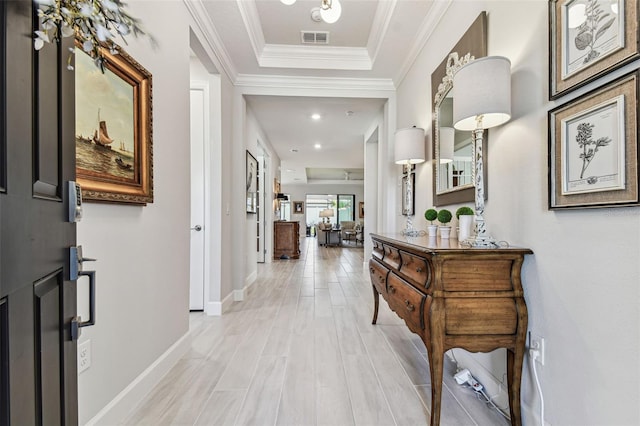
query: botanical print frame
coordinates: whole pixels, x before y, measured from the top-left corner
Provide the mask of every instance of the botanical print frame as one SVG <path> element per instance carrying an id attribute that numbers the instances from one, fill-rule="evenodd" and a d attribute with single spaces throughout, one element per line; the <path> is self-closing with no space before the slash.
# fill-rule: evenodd
<path id="1" fill-rule="evenodd" d="M 415 209 L 415 173 L 411 173 L 402 177 L 402 214 L 404 215 L 413 216 Z M 407 188 L 410 177 L 411 181 L 411 186 L 412 190 L 410 194 L 408 193 Z"/>
<path id="2" fill-rule="evenodd" d="M 76 179 L 82 188 L 83 200 L 136 204 L 143 205 L 153 202 L 152 108 L 152 75 L 133 58 L 120 48 L 116 55 L 103 48 L 99 48 L 106 59 L 103 73 L 94 63 L 93 59 L 81 49 L 76 41 L 75 57 L 76 103 Z"/>
<path id="3" fill-rule="evenodd" d="M 602 87 L 588 93 L 549 112 L 549 209 L 639 205 L 638 155 L 639 151 L 638 133 L 638 108 L 640 71 L 636 70 Z"/>
<path id="4" fill-rule="evenodd" d="M 575 89 L 584 85 L 640 57 L 639 49 L 638 4 L 637 0 L 550 0 L 549 5 L 550 81 L 550 99 L 556 99 Z"/>
<path id="5" fill-rule="evenodd" d="M 304 202 L 302 201 L 294 201 L 293 204 L 293 214 L 304 214 Z"/>
<path id="6" fill-rule="evenodd" d="M 246 153 L 246 213 L 257 213 L 257 207 L 258 163 L 255 157 L 247 150 Z"/>

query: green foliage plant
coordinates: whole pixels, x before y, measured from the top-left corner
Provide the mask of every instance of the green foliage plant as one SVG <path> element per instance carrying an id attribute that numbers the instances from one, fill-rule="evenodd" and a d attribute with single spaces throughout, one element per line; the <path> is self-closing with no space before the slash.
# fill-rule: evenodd
<path id="1" fill-rule="evenodd" d="M 424 215 L 425 219 L 431 223 L 433 226 L 433 220 L 436 220 L 438 216 L 438 211 L 432 208 L 427 210 L 426 210 Z"/>
<path id="2" fill-rule="evenodd" d="M 452 214 L 449 210 L 445 209 L 441 209 L 437 214 L 437 218 L 440 223 L 444 225 L 445 225 L 450 222 L 452 218 Z"/>
<path id="3" fill-rule="evenodd" d="M 467 206 L 462 206 L 456 210 L 456 217 L 458 220 L 460 216 L 463 215 L 474 215 L 474 213 L 473 209 Z"/>

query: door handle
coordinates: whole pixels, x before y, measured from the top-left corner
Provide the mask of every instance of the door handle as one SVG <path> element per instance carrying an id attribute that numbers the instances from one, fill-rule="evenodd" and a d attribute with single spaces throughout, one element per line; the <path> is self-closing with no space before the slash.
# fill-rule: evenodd
<path id="1" fill-rule="evenodd" d="M 74 317 L 71 321 L 71 339 L 76 340 L 80 337 L 80 328 L 95 325 L 96 320 L 95 305 L 95 284 L 96 280 L 95 277 L 96 271 L 79 271 L 77 276 L 85 276 L 89 277 L 89 319 L 86 321 L 82 321 L 80 316 Z"/>
<path id="2" fill-rule="evenodd" d="M 202 230 L 202 226 L 200 225 L 195 225 L 195 227 L 190 228 L 191 230 L 200 231 Z"/>

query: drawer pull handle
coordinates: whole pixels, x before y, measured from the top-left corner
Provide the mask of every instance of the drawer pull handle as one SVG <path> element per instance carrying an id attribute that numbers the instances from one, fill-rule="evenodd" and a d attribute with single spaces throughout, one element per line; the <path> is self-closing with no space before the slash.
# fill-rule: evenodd
<path id="1" fill-rule="evenodd" d="M 370 268 L 370 273 L 374 274 L 372 273 L 374 273 L 374 269 L 372 268 Z"/>
<path id="2" fill-rule="evenodd" d="M 389 293 L 395 294 L 396 290 L 393 286 L 389 286 Z"/>
<path id="3" fill-rule="evenodd" d="M 379 282 L 381 283 L 385 281 L 384 277 L 380 276 L 379 277 Z"/>
<path id="4" fill-rule="evenodd" d="M 406 300 L 405 303 L 407 310 L 411 312 L 412 311 L 414 311 L 415 307 L 408 301 L 410 300 Z"/>
<path id="5" fill-rule="evenodd" d="M 419 273 L 423 272 L 423 268 L 419 267 L 416 269 L 417 274 L 418 273 Z"/>

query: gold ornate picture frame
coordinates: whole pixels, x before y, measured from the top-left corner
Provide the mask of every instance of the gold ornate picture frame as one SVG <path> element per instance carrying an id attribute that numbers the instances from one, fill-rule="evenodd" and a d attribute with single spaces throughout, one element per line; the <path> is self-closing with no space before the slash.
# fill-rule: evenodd
<path id="1" fill-rule="evenodd" d="M 108 49 L 100 48 L 106 60 L 103 74 L 100 68 L 95 66 L 93 59 L 82 50 L 76 42 L 75 59 L 76 81 L 76 179 L 82 188 L 83 200 L 145 205 L 153 202 L 152 108 L 152 76 L 144 67 L 122 50 L 113 55 Z"/>

